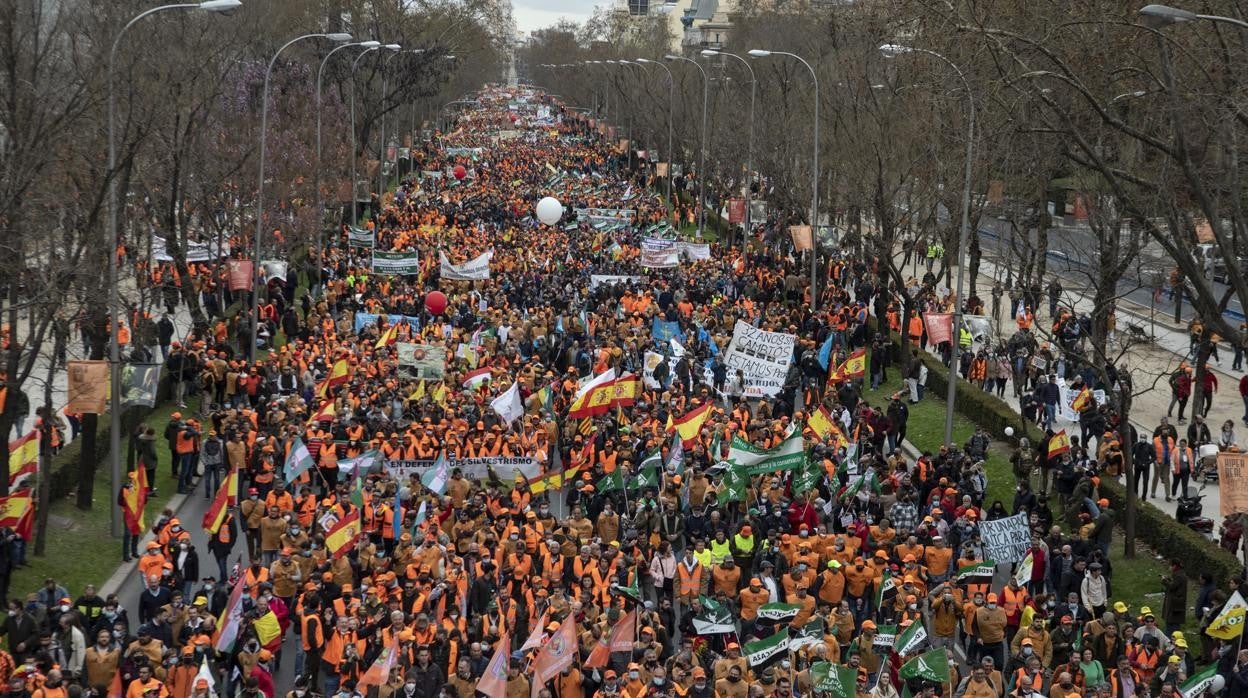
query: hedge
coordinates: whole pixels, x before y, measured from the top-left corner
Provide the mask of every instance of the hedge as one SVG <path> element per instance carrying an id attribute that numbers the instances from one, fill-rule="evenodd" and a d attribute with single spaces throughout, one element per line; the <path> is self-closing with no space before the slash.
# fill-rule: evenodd
<path id="1" fill-rule="evenodd" d="M 1245 566 L 1240 560 L 1158 508 L 1137 498 L 1135 504 L 1136 534 L 1164 558 L 1178 560 L 1186 570 L 1207 571 L 1214 574 L 1214 580 L 1239 577 Z M 1036 445 L 1043 436 L 1042 432 L 1002 400 L 959 377 L 958 388 L 954 403 L 956 411 L 972 422 L 983 427 L 997 439 L 1003 438 L 1005 427 L 1013 427 L 1016 437 L 1026 436 Z M 942 400 L 946 394 L 948 383 L 948 370 L 937 357 L 927 352 L 918 352 L 918 357 L 928 368 L 927 390 Z M 1110 500 L 1112 507 L 1121 515 L 1125 515 L 1125 487 L 1106 477 L 1099 486 L 1100 495 Z M 900 340 L 894 332 L 892 336 L 895 344 Z"/>

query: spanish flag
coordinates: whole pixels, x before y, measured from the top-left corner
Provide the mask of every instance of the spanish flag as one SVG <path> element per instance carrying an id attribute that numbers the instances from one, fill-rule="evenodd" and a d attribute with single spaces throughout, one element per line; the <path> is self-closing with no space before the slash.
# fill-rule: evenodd
<path id="1" fill-rule="evenodd" d="M 378 349 L 392 345 L 397 342 L 397 334 L 398 324 L 394 323 L 381 335 L 375 345 L 375 348 Z"/>
<path id="2" fill-rule="evenodd" d="M 347 382 L 349 378 L 349 365 L 346 359 L 340 359 L 333 364 L 325 383 L 328 389 Z"/>
<path id="3" fill-rule="evenodd" d="M 610 409 L 614 395 L 614 386 L 617 381 L 611 381 L 596 386 L 586 391 L 577 398 L 570 407 L 567 417 L 572 420 L 597 416 L 607 413 Z"/>
<path id="4" fill-rule="evenodd" d="M 821 406 L 811 414 L 808 421 L 808 425 L 820 441 L 824 439 L 831 434 L 837 429 L 825 406 Z"/>
<path id="5" fill-rule="evenodd" d="M 1093 395 L 1091 390 L 1085 386 L 1076 396 L 1072 402 L 1072 409 L 1076 412 L 1083 412 L 1085 409 L 1092 401 Z"/>
<path id="6" fill-rule="evenodd" d="M 226 519 L 229 508 L 238 502 L 238 475 L 236 469 L 231 469 L 219 488 L 209 508 L 203 516 L 202 526 L 209 534 L 215 536 L 218 532 Z"/>
<path id="7" fill-rule="evenodd" d="M 325 402 L 319 410 L 308 420 L 308 425 L 317 422 L 332 422 L 336 417 L 336 406 L 333 400 Z"/>
<path id="8" fill-rule="evenodd" d="M 326 547 L 333 559 L 337 559 L 348 552 L 360 538 L 362 531 L 360 521 L 359 508 L 353 508 L 352 512 L 336 523 L 326 535 L 325 540 Z"/>
<path id="9" fill-rule="evenodd" d="M 34 502 L 31 491 L 28 487 L 13 492 L 9 495 L 0 499 L 0 526 L 5 526 L 12 529 L 25 540 L 30 540 L 32 536 L 34 512 Z"/>
<path id="10" fill-rule="evenodd" d="M 667 430 L 669 434 L 673 432 L 678 433 L 685 446 L 692 446 L 691 442 L 697 438 L 704 423 L 709 419 L 713 404 L 709 401 L 699 407 L 689 412 L 677 420 L 672 420 L 669 414 L 669 425 Z"/>
<path id="11" fill-rule="evenodd" d="M 610 406 L 616 407 L 627 406 L 632 406 L 641 390 L 641 384 L 637 375 L 630 373 L 626 373 L 611 384 L 611 393 Z"/>
<path id="12" fill-rule="evenodd" d="M 145 468 L 137 468 L 131 475 L 131 483 L 123 492 L 123 510 L 126 527 L 132 535 L 142 535 L 146 529 L 144 514 L 144 509 L 147 498 L 148 487 Z"/>
<path id="13" fill-rule="evenodd" d="M 842 378 L 855 378 L 865 376 L 866 360 L 866 352 L 864 348 L 859 348 L 849 355 L 842 364 L 838 367 L 837 372 Z"/>
<path id="14" fill-rule="evenodd" d="M 1070 451 L 1071 442 L 1064 428 L 1054 434 L 1049 441 L 1047 454 L 1049 459 Z"/>
<path id="15" fill-rule="evenodd" d="M 19 439 L 9 442 L 9 487 L 10 491 L 18 489 L 25 479 L 37 473 L 39 456 L 39 439 L 37 430 L 31 430 L 29 433 Z"/>
<path id="16" fill-rule="evenodd" d="M 275 612 L 270 609 L 262 616 L 257 619 L 253 622 L 253 628 L 256 632 L 257 638 L 262 648 L 272 649 L 277 645 L 273 643 L 280 644 L 282 630 L 280 622 Z"/>

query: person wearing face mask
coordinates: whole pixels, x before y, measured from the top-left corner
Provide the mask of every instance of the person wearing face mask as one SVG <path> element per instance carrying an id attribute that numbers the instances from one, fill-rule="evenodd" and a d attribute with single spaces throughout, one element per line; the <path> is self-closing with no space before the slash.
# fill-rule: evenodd
<path id="1" fill-rule="evenodd" d="M 189 597 L 195 584 L 199 579 L 199 559 L 197 551 L 188 538 L 177 541 L 172 554 L 172 560 L 176 579 L 180 580 L 180 586 L 184 597 Z"/>
<path id="2" fill-rule="evenodd" d="M 618 675 L 615 670 L 607 669 L 602 675 L 602 682 L 593 698 L 615 698 L 619 696 L 621 687 Z"/>
<path id="3" fill-rule="evenodd" d="M 648 689 L 646 679 L 643 675 L 643 669 L 641 665 L 637 663 L 630 663 L 627 668 L 620 691 L 622 698 L 641 698 L 647 693 Z"/>
<path id="4" fill-rule="evenodd" d="M 470 659 L 467 657 L 463 657 L 458 660 L 455 672 L 448 678 L 446 683 L 448 687 L 453 687 L 459 696 L 469 696 L 474 695 L 478 677 L 473 674 Z"/>
<path id="5" fill-rule="evenodd" d="M 1005 610 L 999 607 L 997 594 L 989 593 L 986 597 L 986 605 L 975 610 L 972 634 L 974 638 L 972 650 L 974 658 L 993 657 L 995 666 L 1003 666 L 1005 659 L 1005 635 L 1007 624 L 1007 616 Z"/>
<path id="6" fill-rule="evenodd" d="M 1011 644 L 1012 650 L 1016 653 L 1020 652 L 1024 642 L 1030 640 L 1032 644 L 1034 656 L 1041 658 L 1041 665 L 1045 667 L 1051 667 L 1053 655 L 1053 647 L 1050 634 L 1045 627 L 1045 621 L 1038 617 L 1033 617 L 1032 622 L 1016 634 Z"/>
<path id="7" fill-rule="evenodd" d="M 715 682 L 715 693 L 721 698 L 747 698 L 749 690 L 748 684 L 743 680 L 743 671 L 740 666 L 735 665 L 730 668 L 725 676 Z"/>

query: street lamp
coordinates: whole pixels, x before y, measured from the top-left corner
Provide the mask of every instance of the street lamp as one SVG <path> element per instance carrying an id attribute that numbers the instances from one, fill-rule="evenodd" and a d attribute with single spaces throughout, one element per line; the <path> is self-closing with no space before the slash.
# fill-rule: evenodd
<path id="1" fill-rule="evenodd" d="M 667 73 L 669 86 L 668 122 L 667 135 L 667 147 L 666 158 L 668 165 L 668 170 L 665 180 L 666 197 L 668 206 L 672 206 L 672 163 L 674 103 L 674 81 L 672 73 L 665 63 L 644 58 L 637 58 L 638 63 L 650 65 L 658 65 Z"/>
<path id="2" fill-rule="evenodd" d="M 388 90 L 388 73 L 386 69 L 387 60 L 403 52 L 400 44 L 387 44 L 384 48 L 392 53 L 382 58 L 380 62 L 380 68 L 383 76 L 382 89 L 379 107 L 380 112 L 379 137 L 378 187 L 377 192 L 379 204 L 380 198 L 384 192 L 386 179 L 384 171 L 386 153 L 385 134 L 385 109 L 384 104 Z M 380 220 L 380 209 L 373 213 Z"/>
<path id="3" fill-rule="evenodd" d="M 225 12 L 242 6 L 240 0 L 204 0 L 203 2 L 170 4 L 148 9 L 130 19 L 117 34 L 110 50 L 107 71 L 108 172 L 108 233 L 110 242 L 107 255 L 109 331 L 110 396 L 109 405 L 110 431 L 110 465 L 113 489 L 119 491 L 122 477 L 120 462 L 120 416 L 121 410 L 119 326 L 119 312 L 118 265 L 116 251 L 119 239 L 115 120 L 116 102 L 114 85 L 116 58 L 121 41 L 127 31 L 139 21 L 155 13 L 171 10 L 200 10 L 212 12 Z M 110 524 L 111 536 L 121 535 L 121 508 L 113 507 Z"/>
<path id="4" fill-rule="evenodd" d="M 818 303 L 818 286 L 817 282 L 818 272 L 818 203 L 819 165 L 819 115 L 820 101 L 818 76 L 813 67 L 804 59 L 794 53 L 756 49 L 750 49 L 747 54 L 756 58 L 767 57 L 775 55 L 791 57 L 802 63 L 810 72 L 814 85 L 814 123 L 812 153 L 812 200 L 810 218 L 811 227 L 810 304 L 812 312 L 816 310 Z"/>
<path id="5" fill-rule="evenodd" d="M 259 297 L 263 277 L 260 274 L 262 236 L 264 223 L 263 218 L 264 206 L 263 202 L 265 157 L 267 136 L 267 120 L 269 84 L 273 67 L 283 51 L 297 42 L 309 39 L 325 38 L 338 43 L 350 42 L 352 38 L 349 33 L 313 33 L 296 37 L 287 42 L 274 53 L 266 69 L 261 98 L 262 104 L 262 118 L 260 136 L 256 209 L 256 228 L 254 244 L 254 260 L 251 311 L 251 333 L 248 358 L 254 362 L 257 350 Z"/>
<path id="6" fill-rule="evenodd" d="M 954 328 L 951 338 L 951 351 L 948 381 L 944 436 L 944 443 L 953 444 L 953 416 L 957 385 L 957 372 L 960 355 L 960 337 L 963 313 L 964 276 L 966 252 L 969 242 L 971 184 L 973 158 L 973 146 L 975 119 L 975 104 L 969 81 L 956 63 L 941 54 L 931 50 L 887 43 L 879 48 L 887 58 L 907 53 L 922 53 L 936 58 L 952 68 L 966 91 L 968 119 L 965 152 L 964 175 L 962 199 L 962 219 L 959 233 L 958 256 L 958 273 L 956 285 L 954 315 Z"/>
<path id="7" fill-rule="evenodd" d="M 319 293 L 321 286 L 320 279 L 323 268 L 321 260 L 323 240 L 322 236 L 324 224 L 324 204 L 322 192 L 322 84 L 324 68 L 328 61 L 337 51 L 354 47 L 370 49 L 380 46 L 378 41 L 371 40 L 367 41 L 342 44 L 329 51 L 321 62 L 317 73 L 316 96 L 317 129 L 316 140 L 316 161 L 315 172 L 318 209 L 322 218 L 318 221 L 316 254 L 318 262 L 317 277 L 318 283 L 315 290 Z"/>
<path id="8" fill-rule="evenodd" d="M 1161 4 L 1149 4 L 1139 10 L 1138 14 L 1144 19 L 1145 23 L 1155 28 L 1198 20 L 1204 20 L 1234 25 L 1242 29 L 1248 29 L 1248 22 L 1230 17 L 1214 15 L 1201 14 Z"/>
<path id="9" fill-rule="evenodd" d="M 745 213 L 745 224 L 744 228 L 747 236 L 751 229 L 751 208 L 749 204 L 752 198 L 751 187 L 753 173 L 752 164 L 752 155 L 754 139 L 755 106 L 756 100 L 756 90 L 757 84 L 755 75 L 750 63 L 740 56 L 732 53 L 708 49 L 704 49 L 701 53 L 705 57 L 718 56 L 727 56 L 735 59 L 743 64 L 749 72 L 751 77 L 751 93 L 747 151 L 746 174 L 747 179 L 745 195 L 747 202 Z"/>
<path id="10" fill-rule="evenodd" d="M 383 46 L 379 45 L 361 51 L 353 62 L 350 74 L 351 95 L 350 99 L 351 127 L 351 179 L 350 186 L 351 208 L 350 225 L 354 225 L 358 216 L 357 205 L 357 186 L 358 182 L 357 165 L 357 153 L 355 107 L 356 100 L 355 75 L 359 62 L 364 56 L 373 51 L 380 50 Z"/>
<path id="11" fill-rule="evenodd" d="M 682 61 L 687 62 L 697 67 L 703 78 L 703 101 L 701 131 L 701 144 L 698 171 L 699 193 L 699 220 L 697 232 L 698 240 L 702 239 L 704 229 L 706 204 L 705 195 L 705 185 L 706 177 L 705 164 L 707 136 L 707 111 L 709 88 L 709 82 L 706 72 L 698 62 L 684 57 L 668 54 L 663 57 L 669 61 Z"/>

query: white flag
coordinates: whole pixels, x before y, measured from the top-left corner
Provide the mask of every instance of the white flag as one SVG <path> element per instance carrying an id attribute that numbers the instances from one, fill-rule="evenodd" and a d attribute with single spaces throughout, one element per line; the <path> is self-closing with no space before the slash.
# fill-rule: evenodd
<path id="1" fill-rule="evenodd" d="M 214 691 L 216 682 L 215 678 L 209 667 L 206 656 L 202 660 L 200 668 L 193 681 L 192 682 L 192 686 L 200 680 L 202 679 L 207 681 L 209 690 Z"/>
<path id="2" fill-rule="evenodd" d="M 524 415 L 524 404 L 519 392 L 518 380 L 506 391 L 498 396 L 490 403 L 494 411 L 509 425 Z"/>
<path id="3" fill-rule="evenodd" d="M 668 340 L 674 357 L 679 358 L 683 357 L 685 355 L 686 351 L 682 344 L 673 336 Z"/>

